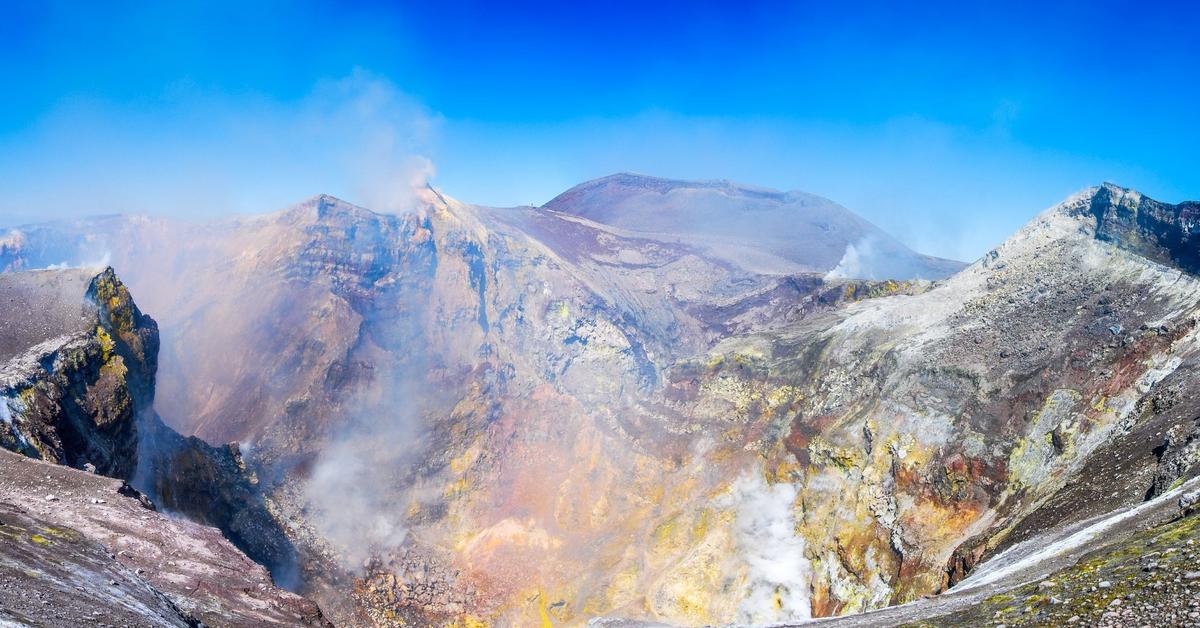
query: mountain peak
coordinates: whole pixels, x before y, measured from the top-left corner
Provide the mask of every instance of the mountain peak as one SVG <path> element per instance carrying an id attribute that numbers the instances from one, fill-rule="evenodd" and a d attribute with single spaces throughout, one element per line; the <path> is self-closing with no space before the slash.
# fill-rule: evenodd
<path id="1" fill-rule="evenodd" d="M 541 209 L 578 217 L 645 238 L 688 244 L 730 263 L 765 274 L 824 273 L 839 269 L 859 278 L 942 278 L 962 268 L 957 262 L 925 257 L 913 252 L 879 228 L 831 200 L 798 191 L 785 192 L 749 186 L 729 181 L 688 181 L 628 173 L 618 173 L 577 185 L 546 203 Z M 867 258 L 883 264 L 871 263 L 867 269 L 861 262 Z"/>
<path id="2" fill-rule="evenodd" d="M 1089 224 L 1096 239 L 1107 242 L 1156 262 L 1177 267 L 1190 273 L 1200 274 L 1200 203 L 1193 201 L 1171 204 L 1158 201 L 1146 196 L 1135 190 L 1109 182 L 1090 188 L 1066 200 L 1054 209 Z"/>
<path id="3" fill-rule="evenodd" d="M 331 213 L 375 213 L 374 211 L 354 204 L 331 195 L 322 193 L 315 196 L 302 203 L 302 205 L 306 205 L 311 204 L 317 211 L 319 215 L 323 215 Z"/>
<path id="4" fill-rule="evenodd" d="M 351 220 L 377 218 L 380 214 L 370 209 L 362 207 L 328 194 L 320 193 L 269 215 L 283 218 L 288 221 L 297 221 L 303 223 L 315 221 L 327 221 L 333 219 L 340 219 Z"/>
<path id="5" fill-rule="evenodd" d="M 545 208 L 556 209 L 570 205 L 573 200 L 583 196 L 602 193 L 612 196 L 618 196 L 648 193 L 666 194 L 678 190 L 707 190 L 721 192 L 729 195 L 758 197 L 783 201 L 792 193 L 747 185 L 724 179 L 716 180 L 688 180 L 667 178 L 630 172 L 620 172 L 584 182 L 564 192 L 545 204 Z"/>
<path id="6" fill-rule="evenodd" d="M 284 212 L 315 212 L 316 219 L 322 219 L 339 216 L 356 217 L 378 217 L 384 215 L 405 213 L 410 210 L 428 207 L 448 207 L 453 200 L 431 185 L 427 183 L 411 189 L 411 195 L 399 195 L 387 206 L 367 208 L 326 193 L 321 193 L 308 198 L 284 210 Z"/>

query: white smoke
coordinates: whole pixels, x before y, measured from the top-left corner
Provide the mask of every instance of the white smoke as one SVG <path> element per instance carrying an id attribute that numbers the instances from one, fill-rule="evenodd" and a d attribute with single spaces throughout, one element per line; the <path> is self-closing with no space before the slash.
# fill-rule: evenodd
<path id="1" fill-rule="evenodd" d="M 386 79 L 358 69 L 347 76 L 320 81 L 304 96 L 279 100 L 252 93 L 216 93 L 194 85 L 180 87 L 148 112 L 110 101 L 82 99 L 48 113 L 29 133 L 29 140 L 13 144 L 0 161 L 0 178 L 21 182 L 0 199 L 0 225 L 9 226 L 85 215 L 146 213 L 206 220 L 234 213 L 258 214 L 283 207 L 324 192 L 377 211 L 400 212 L 415 203 L 414 188 L 421 188 L 435 174 L 432 157 L 443 119 Z"/>
<path id="2" fill-rule="evenodd" d="M 396 489 L 387 485 L 391 483 L 390 474 L 397 471 L 401 461 L 389 455 L 380 455 L 380 449 L 387 441 L 374 441 L 378 434 L 364 435 L 357 434 L 325 448 L 306 485 L 306 498 L 309 510 L 308 517 L 321 533 L 324 539 L 333 544 L 345 568 L 357 571 L 369 557 L 396 549 L 405 541 L 407 534 L 402 503 L 390 500 L 386 496 L 396 494 Z"/>
<path id="3" fill-rule="evenodd" d="M 806 620 L 811 618 L 811 564 L 805 556 L 805 540 L 797 534 L 794 508 L 797 495 L 796 486 L 785 483 L 768 485 L 760 475 L 752 473 L 742 477 L 732 486 L 732 497 L 737 509 L 736 528 L 738 544 L 741 556 L 748 566 L 747 591 L 739 610 L 739 622 L 759 623 Z"/>
<path id="4" fill-rule="evenodd" d="M 873 236 L 865 236 L 856 242 L 847 245 L 843 256 L 836 267 L 831 270 L 825 275 L 825 279 L 850 279 L 873 280 L 923 278 L 923 268 L 913 256 Z"/>
<path id="5" fill-rule="evenodd" d="M 9 405 L 16 405 L 20 403 L 17 400 L 4 395 L 0 395 L 0 420 L 23 447 L 29 448 L 30 446 L 24 435 L 16 425 Z M 19 404 L 18 411 L 21 411 Z"/>
<path id="6" fill-rule="evenodd" d="M 337 157 L 343 168 L 355 202 L 376 211 L 397 213 L 411 210 L 417 202 L 416 191 L 425 186 L 436 173 L 433 161 L 427 156 L 442 119 L 399 90 L 393 84 L 357 69 L 347 78 L 320 83 L 306 101 L 303 111 L 304 126 L 329 147 L 338 147 Z"/>
<path id="7" fill-rule="evenodd" d="M 357 400 L 347 408 L 347 422 L 339 428 L 334 440 L 322 448 L 305 484 L 306 518 L 333 548 L 346 569 L 358 572 L 369 558 L 387 555 L 401 546 L 407 538 L 408 518 L 414 507 L 419 510 L 440 499 L 440 493 L 426 494 L 426 490 L 415 482 L 414 463 L 422 458 L 429 445 L 428 431 L 422 421 L 421 409 L 434 394 L 418 396 L 406 382 L 414 380 L 419 368 L 381 370 L 378 377 L 357 393 Z"/>
<path id="8" fill-rule="evenodd" d="M 87 269 L 102 269 L 110 266 L 112 256 L 110 251 L 106 251 L 94 257 L 82 259 L 78 261 L 64 261 L 46 266 L 46 270 Z"/>

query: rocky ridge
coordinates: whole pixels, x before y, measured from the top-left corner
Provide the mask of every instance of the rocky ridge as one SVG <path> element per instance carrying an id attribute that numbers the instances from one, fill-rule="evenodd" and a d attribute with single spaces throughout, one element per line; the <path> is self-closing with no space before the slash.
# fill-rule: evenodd
<path id="1" fill-rule="evenodd" d="M 1185 626 L 1200 623 L 1200 573 L 1197 569 L 1200 517 L 1194 514 L 1138 532 L 1122 542 L 1087 553 L 1074 564 L 1049 574 L 1043 579 L 989 594 L 980 603 L 949 616 L 931 613 L 931 618 L 920 621 L 918 625 L 1079 625 L 1118 627 L 1132 625 Z"/>
<path id="2" fill-rule="evenodd" d="M 960 262 L 917 254 L 869 222 L 828 199 L 798 191 L 785 192 L 742 185 L 728 181 L 680 181 L 627 173 L 621 173 L 582 183 L 547 202 L 541 211 L 584 220 L 622 233 L 669 243 L 681 243 L 701 249 L 708 255 L 753 272 L 765 274 L 842 271 L 841 275 L 866 279 L 941 279 L 963 268 Z"/>
<path id="3" fill-rule="evenodd" d="M 1193 509 L 1196 493 L 1176 491 L 1171 499 L 1148 503 L 1131 510 L 1122 510 L 1073 528 L 1049 533 L 1028 547 L 1030 552 L 1008 560 L 1008 554 L 986 565 L 962 586 L 942 595 L 857 616 L 825 620 L 823 624 L 841 626 L 1086 625 L 1194 625 L 1200 606 L 1195 578 L 1196 527 L 1200 520 Z M 1070 542 L 1080 536 L 1089 536 L 1083 542 Z M 1194 491 L 1195 480 L 1186 483 Z M 1036 560 L 1040 555 L 1050 560 Z"/>

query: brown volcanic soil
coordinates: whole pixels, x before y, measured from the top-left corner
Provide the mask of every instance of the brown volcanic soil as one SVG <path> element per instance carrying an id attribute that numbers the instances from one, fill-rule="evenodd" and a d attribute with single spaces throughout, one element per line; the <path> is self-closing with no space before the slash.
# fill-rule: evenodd
<path id="1" fill-rule="evenodd" d="M 198 621 L 210 626 L 328 626 L 316 604 L 274 586 L 267 571 L 240 552 L 216 530 L 151 510 L 139 500 L 121 493 L 131 491 L 121 481 L 35 460 L 0 449 L 0 575 L 0 619 L 42 626 L 187 626 Z"/>

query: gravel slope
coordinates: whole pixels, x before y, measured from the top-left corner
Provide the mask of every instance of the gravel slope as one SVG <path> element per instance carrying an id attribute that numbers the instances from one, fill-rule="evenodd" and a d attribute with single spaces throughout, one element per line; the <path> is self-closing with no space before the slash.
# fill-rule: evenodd
<path id="1" fill-rule="evenodd" d="M 0 579 L 0 619 L 41 626 L 184 626 L 198 621 L 210 626 L 327 626 L 316 604 L 274 586 L 267 571 L 240 552 L 216 530 L 151 510 L 122 481 L 32 459 L 0 449 Z"/>

